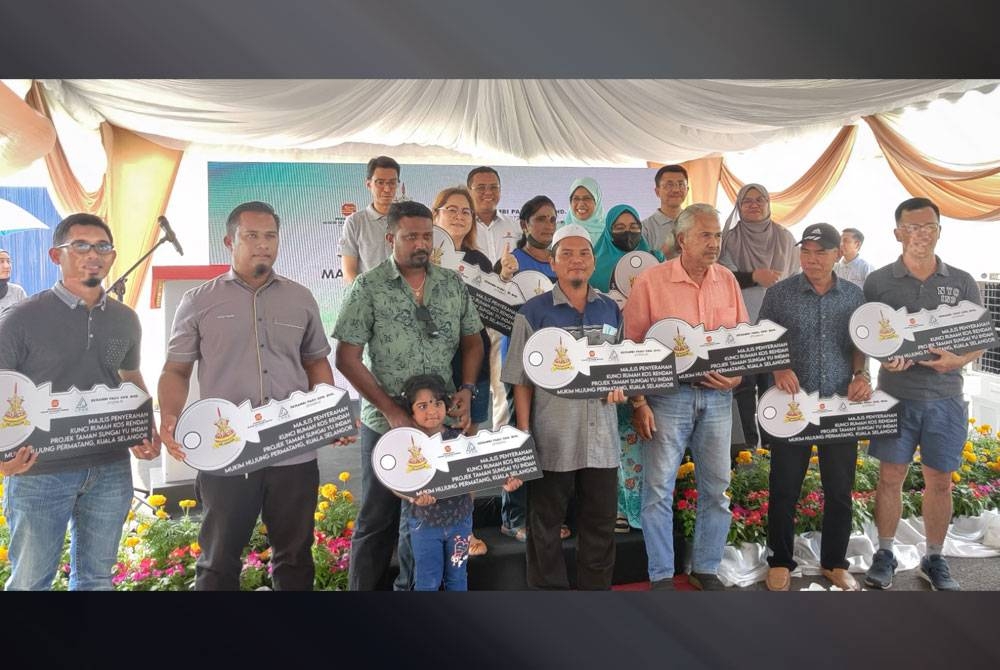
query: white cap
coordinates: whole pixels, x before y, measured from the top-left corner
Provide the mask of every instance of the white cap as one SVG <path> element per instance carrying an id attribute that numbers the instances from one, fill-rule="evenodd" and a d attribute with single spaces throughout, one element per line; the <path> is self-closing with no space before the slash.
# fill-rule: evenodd
<path id="1" fill-rule="evenodd" d="M 553 236 L 551 247 L 553 248 L 562 240 L 568 237 L 581 237 L 585 239 L 593 246 L 593 244 L 586 228 L 578 224 L 570 224 L 558 229 Z"/>

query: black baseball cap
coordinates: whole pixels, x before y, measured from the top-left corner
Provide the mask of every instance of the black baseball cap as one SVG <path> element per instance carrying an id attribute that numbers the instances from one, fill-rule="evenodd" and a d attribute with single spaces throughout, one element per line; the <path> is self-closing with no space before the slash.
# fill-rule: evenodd
<path id="1" fill-rule="evenodd" d="M 823 249 L 832 249 L 839 248 L 841 241 L 841 234 L 831 225 L 827 223 L 818 223 L 807 226 L 803 233 L 801 240 L 795 245 L 798 246 L 807 241 L 813 241 L 819 243 Z"/>

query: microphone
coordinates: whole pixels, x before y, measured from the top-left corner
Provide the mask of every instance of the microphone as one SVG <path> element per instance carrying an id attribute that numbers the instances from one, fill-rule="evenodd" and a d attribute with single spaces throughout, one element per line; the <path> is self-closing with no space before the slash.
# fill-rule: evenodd
<path id="1" fill-rule="evenodd" d="M 162 230 L 166 238 L 173 246 L 179 255 L 185 255 L 179 242 L 166 217 L 164 216 L 158 216 L 158 225 Z"/>

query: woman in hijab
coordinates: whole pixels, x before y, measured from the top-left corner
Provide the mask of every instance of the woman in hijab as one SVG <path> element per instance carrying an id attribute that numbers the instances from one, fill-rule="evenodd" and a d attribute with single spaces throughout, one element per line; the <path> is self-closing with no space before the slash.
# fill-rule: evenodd
<path id="1" fill-rule="evenodd" d="M 611 208 L 605 219 L 605 226 L 594 250 L 596 265 L 590 281 L 591 286 L 603 292 L 608 292 L 610 288 L 610 281 L 619 260 L 626 254 L 633 251 L 650 251 L 648 244 L 642 237 L 642 226 L 637 211 L 629 205 L 620 204 Z"/>
<path id="2" fill-rule="evenodd" d="M 738 280 L 751 321 L 755 323 L 767 288 L 799 271 L 800 266 L 793 236 L 788 230 L 772 220 L 769 193 L 761 184 L 750 183 L 738 191 L 735 208 L 727 220 L 723 233 L 720 263 L 732 270 Z M 759 435 L 755 413 L 758 391 L 763 394 L 769 383 L 769 374 L 745 375 L 734 393 L 746 442 L 752 448 L 757 446 Z"/>
<path id="3" fill-rule="evenodd" d="M 0 319 L 18 303 L 26 299 L 27 297 L 25 290 L 19 285 L 9 281 L 11 276 L 12 268 L 12 260 L 10 254 L 6 250 L 0 249 Z"/>
<path id="4" fill-rule="evenodd" d="M 615 533 L 627 533 L 632 528 L 641 528 L 642 469 L 642 454 L 638 436 L 632 426 L 632 406 L 627 403 L 617 406 L 621 456 L 618 486 L 618 511 L 615 526 Z M 618 262 L 627 253 L 638 250 L 649 251 L 649 247 L 642 237 L 641 221 L 636 210 L 629 205 L 620 204 L 611 208 L 606 217 L 604 229 L 595 248 L 595 270 L 590 281 L 591 286 L 603 292 L 609 291 L 611 277 Z"/>
<path id="5" fill-rule="evenodd" d="M 570 206 L 563 225 L 577 224 L 582 226 L 587 230 L 592 242 L 595 246 L 605 230 L 605 218 L 603 210 L 601 190 L 597 182 L 589 177 L 584 177 L 573 182 L 570 192 Z"/>

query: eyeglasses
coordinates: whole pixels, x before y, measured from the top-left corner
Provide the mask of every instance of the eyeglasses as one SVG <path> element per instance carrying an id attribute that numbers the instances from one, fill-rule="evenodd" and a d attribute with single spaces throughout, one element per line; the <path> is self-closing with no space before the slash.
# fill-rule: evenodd
<path id="1" fill-rule="evenodd" d="M 595 202 L 595 198 L 589 195 L 582 196 L 574 196 L 570 198 L 571 203 L 576 203 Z"/>
<path id="2" fill-rule="evenodd" d="M 114 245 L 110 242 L 106 241 L 102 241 L 95 243 L 90 243 L 80 240 L 76 240 L 71 242 L 58 245 L 54 248 L 70 248 L 75 252 L 81 254 L 86 254 L 92 249 L 101 255 L 106 255 L 114 251 Z"/>
<path id="3" fill-rule="evenodd" d="M 480 194 L 487 192 L 500 192 L 500 184 L 481 184 L 472 188 L 473 191 Z"/>
<path id="4" fill-rule="evenodd" d="M 899 224 L 898 227 L 903 230 L 912 235 L 914 234 L 925 233 L 932 234 L 937 232 L 940 228 L 940 224 L 936 223 L 916 224 L 918 223 L 908 223 L 904 224 Z"/>
<path id="5" fill-rule="evenodd" d="M 682 180 L 683 181 L 664 181 L 660 183 L 660 188 L 673 189 L 686 189 L 688 185 L 687 182 Z"/>
<path id="6" fill-rule="evenodd" d="M 449 206 L 445 207 L 440 207 L 436 210 L 439 212 L 445 212 L 452 216 L 461 214 L 462 216 L 471 217 L 474 213 L 472 209 L 466 208 L 460 208 L 453 206 Z"/>
<path id="7" fill-rule="evenodd" d="M 429 338 L 435 338 L 439 336 L 440 332 L 436 325 L 434 323 L 429 309 L 423 305 L 417 306 L 415 315 L 417 320 L 423 323 L 425 332 Z"/>
<path id="8" fill-rule="evenodd" d="M 385 180 L 377 179 L 372 182 L 376 188 L 381 189 L 388 187 L 388 188 L 395 189 L 399 185 L 400 181 L 395 179 L 391 180 Z"/>
<path id="9" fill-rule="evenodd" d="M 754 198 L 747 197 L 741 200 L 741 205 L 753 204 L 762 205 L 768 201 L 767 198 L 762 197 L 758 197 Z"/>

